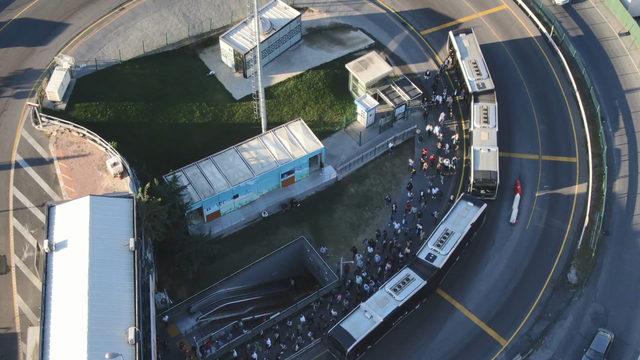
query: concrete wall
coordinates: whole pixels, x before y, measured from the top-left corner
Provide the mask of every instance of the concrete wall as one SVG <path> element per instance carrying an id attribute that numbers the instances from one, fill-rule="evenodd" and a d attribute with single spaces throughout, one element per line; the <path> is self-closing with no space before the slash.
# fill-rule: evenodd
<path id="1" fill-rule="evenodd" d="M 152 52 L 167 50 L 196 41 L 206 35 L 217 32 L 247 17 L 247 0 L 145 0 L 132 6 L 115 20 L 91 34 L 77 47 L 68 52 L 84 70 L 77 73 L 82 76 L 98 68 L 103 68 L 125 60 L 137 57 Z M 258 0 L 260 6 L 268 0 Z M 290 4 L 294 0 L 285 0 Z"/>

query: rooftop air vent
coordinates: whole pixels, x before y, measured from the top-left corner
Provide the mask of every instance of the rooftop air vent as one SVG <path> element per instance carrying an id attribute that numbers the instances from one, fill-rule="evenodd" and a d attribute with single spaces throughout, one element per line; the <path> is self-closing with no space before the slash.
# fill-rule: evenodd
<path id="1" fill-rule="evenodd" d="M 415 276 L 409 273 L 407 273 L 390 288 L 390 290 L 393 294 L 397 296 L 398 295 L 410 284 L 414 281 L 415 281 Z"/>
<path id="2" fill-rule="evenodd" d="M 434 247 L 439 250 L 443 249 L 454 233 L 454 231 L 447 228 L 445 228 L 445 229 L 436 242 L 435 241 Z"/>

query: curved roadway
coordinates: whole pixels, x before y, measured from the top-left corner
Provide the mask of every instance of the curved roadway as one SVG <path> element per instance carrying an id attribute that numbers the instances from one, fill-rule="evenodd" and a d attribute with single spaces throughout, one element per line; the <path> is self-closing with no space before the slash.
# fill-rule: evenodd
<path id="1" fill-rule="evenodd" d="M 561 69 L 536 30 L 514 4 L 497 1 L 429 1 L 406 0 L 386 2 L 417 29 L 424 30 L 485 10 L 503 6 L 500 10 L 452 27 L 474 26 L 497 87 L 499 105 L 500 127 L 499 139 L 501 151 L 516 154 L 500 160 L 502 184 L 498 200 L 492 202 L 486 222 L 468 250 L 443 283 L 441 295 L 435 295 L 373 348 L 366 358 L 388 358 L 389 354 L 402 359 L 490 358 L 500 353 L 527 325 L 525 320 L 536 315 L 536 306 L 545 295 L 547 284 L 562 271 L 557 266 L 570 251 L 583 217 L 584 189 L 576 185 L 585 182 L 586 165 L 580 118 Z M 38 224 L 38 207 L 58 192 L 53 167 L 42 159 L 47 139 L 19 121 L 25 100 L 32 86 L 55 54 L 80 31 L 123 1 L 68 0 L 60 2 L 37 1 L 17 1 L 0 7 L 0 59 L 0 83 L 2 95 L 0 99 L 0 185 L 10 184 L 9 189 L 0 193 L 0 232 L 15 235 L 15 243 L 28 242 L 29 235 L 17 229 L 14 220 L 21 216 L 19 223 L 34 224 L 32 236 L 42 240 L 42 224 Z M 526 192 L 521 204 L 520 223 L 513 227 L 507 223 L 512 199 L 512 184 L 517 176 L 522 180 Z M 25 304 L 15 297 L 9 298 L 19 310 L 21 335 L 31 324 L 28 313 L 39 314 L 38 305 Z M 426 41 L 443 54 L 447 28 L 426 34 Z M 12 164 L 16 154 L 25 159 L 22 166 L 15 171 L 15 184 L 10 177 Z M 22 283 L 38 283 L 16 270 L 15 276 L 19 295 Z M 6 235 L 0 242 L 0 253 L 9 253 Z M 3 327 L 8 321 L 7 306 L 0 316 Z M 5 276 L 0 278 L 4 302 L 7 282 Z M 452 301 L 468 310 L 466 315 L 453 306 Z M 561 157 L 563 161 L 549 160 L 539 155 Z M 26 8 L 16 21 L 6 22 Z M 10 210 L 11 206 L 22 209 L 23 215 Z M 26 289 L 25 293 L 35 296 L 34 289 Z M 40 271 L 35 259 L 33 273 Z M 24 196 L 16 197 L 15 188 Z M 49 192 L 42 183 L 49 183 Z"/>
<path id="2" fill-rule="evenodd" d="M 496 85 L 499 107 L 499 143 L 501 152 L 524 154 L 500 158 L 501 189 L 497 200 L 490 204 L 486 221 L 469 248 L 442 284 L 440 293 L 429 298 L 424 304 L 384 337 L 364 358 L 369 359 L 385 359 L 391 354 L 400 359 L 485 359 L 497 357 L 514 358 L 517 350 L 504 351 L 514 338 L 526 330 L 530 320 L 537 315 L 538 305 L 544 299 L 553 280 L 564 273 L 561 267 L 570 253 L 581 228 L 584 213 L 586 172 L 585 144 L 580 115 L 563 71 L 537 30 L 513 3 L 492 0 L 466 1 L 435 1 L 399 0 L 384 2 L 419 31 L 429 29 L 461 18 L 469 21 L 426 34 L 426 41 L 444 57 L 447 29 L 474 26 Z M 520 222 L 514 226 L 508 224 L 513 194 L 513 182 L 519 176 L 526 191 L 521 203 Z M 476 17 L 479 12 L 494 9 L 484 16 Z M 562 162 L 548 156 L 562 157 Z"/>

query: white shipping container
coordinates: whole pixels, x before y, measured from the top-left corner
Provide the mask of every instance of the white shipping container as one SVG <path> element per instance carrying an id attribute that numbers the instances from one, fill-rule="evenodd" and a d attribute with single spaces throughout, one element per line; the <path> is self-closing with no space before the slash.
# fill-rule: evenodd
<path id="1" fill-rule="evenodd" d="M 54 69 L 46 88 L 46 96 L 49 101 L 57 102 L 62 101 L 64 95 L 70 82 L 71 78 L 69 69 L 65 69 L 59 66 Z"/>

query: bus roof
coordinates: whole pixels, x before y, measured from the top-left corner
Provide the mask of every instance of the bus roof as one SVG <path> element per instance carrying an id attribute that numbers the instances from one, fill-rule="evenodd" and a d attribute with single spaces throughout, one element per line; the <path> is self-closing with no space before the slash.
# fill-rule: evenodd
<path id="1" fill-rule="evenodd" d="M 463 194 L 456 202 L 431 234 L 425 243 L 417 253 L 417 258 L 430 264 L 441 269 L 469 230 L 471 226 L 480 216 L 486 207 L 485 203 L 467 194 Z"/>
<path id="2" fill-rule="evenodd" d="M 367 300 L 359 305 L 353 310 L 334 327 L 330 331 L 331 335 L 343 345 L 348 352 L 351 349 L 377 327 L 396 309 L 404 304 L 414 294 L 425 286 L 427 282 L 411 269 L 406 267 L 391 278 L 375 293 Z"/>
<path id="3" fill-rule="evenodd" d="M 449 44 L 454 47 L 457 59 L 464 77 L 469 92 L 475 94 L 489 91 L 493 91 L 495 87 L 488 68 L 480 48 L 479 43 L 472 28 L 462 29 L 449 32 Z"/>
<path id="4" fill-rule="evenodd" d="M 478 128 L 490 128 L 498 130 L 498 111 L 497 104 L 494 99 L 494 101 L 479 101 L 481 100 L 472 102 L 472 107 L 471 114 L 472 118 L 471 127 L 471 132 Z"/>

